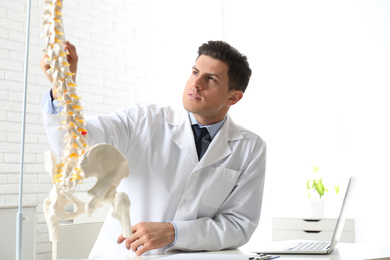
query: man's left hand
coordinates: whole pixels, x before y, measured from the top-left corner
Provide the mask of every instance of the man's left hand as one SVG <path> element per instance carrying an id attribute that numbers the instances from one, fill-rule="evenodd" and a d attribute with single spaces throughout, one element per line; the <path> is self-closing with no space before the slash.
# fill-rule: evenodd
<path id="1" fill-rule="evenodd" d="M 125 245 L 127 249 L 135 252 L 138 256 L 150 250 L 161 248 L 174 242 L 175 235 L 175 231 L 174 227 L 171 223 L 151 222 L 142 222 L 132 226 L 132 230 L 133 234 L 129 237 L 125 238 L 124 239 L 123 234 L 118 237 L 118 245 L 125 241 Z"/>

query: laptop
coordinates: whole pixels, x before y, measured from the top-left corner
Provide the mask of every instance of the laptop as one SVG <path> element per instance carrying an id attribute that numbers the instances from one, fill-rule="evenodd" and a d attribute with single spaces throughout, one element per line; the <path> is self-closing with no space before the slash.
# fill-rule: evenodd
<path id="1" fill-rule="evenodd" d="M 345 223 L 346 217 L 346 212 L 348 207 L 349 207 L 353 191 L 355 187 L 356 177 L 350 177 L 344 199 L 331 241 L 322 241 L 300 240 L 290 240 L 274 242 L 265 246 L 261 246 L 258 250 L 253 250 L 258 253 L 269 254 L 330 254 L 339 241 L 341 236 L 342 231 Z"/>

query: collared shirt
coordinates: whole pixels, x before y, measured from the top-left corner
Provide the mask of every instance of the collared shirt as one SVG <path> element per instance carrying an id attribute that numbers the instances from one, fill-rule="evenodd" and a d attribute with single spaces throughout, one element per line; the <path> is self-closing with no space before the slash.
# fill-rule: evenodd
<path id="1" fill-rule="evenodd" d="M 64 107 L 60 106 L 60 101 L 56 100 L 53 99 L 52 94 L 52 90 L 50 89 L 44 96 L 42 100 L 42 103 L 44 110 L 45 111 L 50 114 L 58 114 L 63 108 Z"/>
<path id="2" fill-rule="evenodd" d="M 195 117 L 191 112 L 189 112 L 190 122 L 191 120 L 191 125 L 193 125 L 198 124 L 200 128 L 202 128 L 206 127 L 210 135 L 211 139 L 212 140 L 218 132 L 222 126 L 226 119 L 226 115 L 225 117 L 222 121 L 209 125 L 203 125 L 199 123 L 198 122 Z"/>

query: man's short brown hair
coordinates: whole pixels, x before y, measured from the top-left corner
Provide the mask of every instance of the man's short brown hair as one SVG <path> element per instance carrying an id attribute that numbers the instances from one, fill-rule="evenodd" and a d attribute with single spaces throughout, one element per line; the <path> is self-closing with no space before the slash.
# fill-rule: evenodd
<path id="1" fill-rule="evenodd" d="M 228 73 L 229 83 L 229 90 L 235 89 L 244 92 L 248 86 L 252 71 L 251 70 L 246 56 L 242 54 L 236 49 L 227 43 L 222 41 L 209 41 L 201 45 L 198 49 L 198 56 L 205 55 L 217 59 L 226 63 L 229 67 Z"/>

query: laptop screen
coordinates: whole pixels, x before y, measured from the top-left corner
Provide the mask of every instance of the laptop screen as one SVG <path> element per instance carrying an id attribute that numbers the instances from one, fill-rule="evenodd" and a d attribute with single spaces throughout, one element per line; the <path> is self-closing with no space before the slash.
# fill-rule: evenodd
<path id="1" fill-rule="evenodd" d="M 337 221 L 336 225 L 331 242 L 330 249 L 328 250 L 332 251 L 339 241 L 341 236 L 345 221 L 346 221 L 346 216 L 347 208 L 349 207 L 353 191 L 355 187 L 356 179 L 358 178 L 354 177 L 350 177 L 347 189 L 344 198 L 339 217 Z"/>

